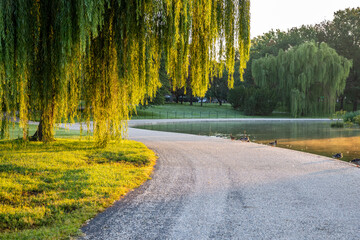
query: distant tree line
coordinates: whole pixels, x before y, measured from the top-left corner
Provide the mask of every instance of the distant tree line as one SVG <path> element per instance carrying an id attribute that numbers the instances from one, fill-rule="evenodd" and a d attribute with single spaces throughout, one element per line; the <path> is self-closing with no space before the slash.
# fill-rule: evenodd
<path id="1" fill-rule="evenodd" d="M 270 55 L 277 56 L 285 52 L 306 42 L 326 43 L 329 47 L 334 49 L 338 55 L 352 61 L 352 65 L 344 84 L 344 91 L 339 91 L 339 87 L 341 87 L 343 83 L 339 85 L 335 83 L 331 84 L 337 89 L 331 99 L 332 103 L 338 98 L 340 102 L 339 108 L 343 110 L 345 101 L 352 104 L 353 111 L 358 110 L 358 103 L 360 99 L 360 12 L 360 8 L 354 8 L 335 12 L 333 21 L 327 21 L 314 25 L 309 25 L 291 29 L 286 32 L 277 30 L 269 32 L 252 40 L 251 55 L 244 77 L 245 81 L 254 83 L 253 64 L 258 59 L 265 57 L 269 58 Z M 327 66 L 333 72 L 323 73 L 330 75 L 326 77 L 333 77 L 334 71 L 333 66 Z M 318 113 L 327 112 L 324 110 L 319 109 L 314 111 Z M 313 114 L 313 111 L 305 111 L 304 114 Z M 325 64 L 324 60 L 320 60 L 318 65 Z M 278 68 L 280 76 L 283 69 Z M 326 98 L 323 93 L 318 96 Z M 327 99 L 313 99 L 320 101 Z M 329 106 L 324 106 L 327 110 Z"/>
<path id="2" fill-rule="evenodd" d="M 244 82 L 235 82 L 235 87 L 241 85 L 243 90 L 230 90 L 231 96 L 228 100 L 233 104 L 234 93 L 243 91 L 244 96 L 240 97 L 242 104 L 246 104 L 250 97 L 250 93 L 255 91 L 251 88 L 267 88 L 273 91 L 281 91 L 281 98 L 269 100 L 282 109 L 291 112 L 293 116 L 308 115 L 326 115 L 335 111 L 335 102 L 339 101 L 337 110 L 343 109 L 345 103 L 352 105 L 352 110 L 357 111 L 360 98 L 360 8 L 354 8 L 335 12 L 333 21 L 325 21 L 315 25 L 304 25 L 298 28 L 293 28 L 287 31 L 273 30 L 253 39 L 250 51 L 250 58 L 243 76 Z M 226 81 L 224 77 L 220 79 L 214 78 L 208 93 L 214 96 L 214 87 L 224 85 L 217 83 Z M 244 107 L 240 107 L 235 103 L 235 107 L 244 111 Z M 235 71 L 234 76 L 239 73 Z M 304 67 L 306 62 L 308 66 Z"/>

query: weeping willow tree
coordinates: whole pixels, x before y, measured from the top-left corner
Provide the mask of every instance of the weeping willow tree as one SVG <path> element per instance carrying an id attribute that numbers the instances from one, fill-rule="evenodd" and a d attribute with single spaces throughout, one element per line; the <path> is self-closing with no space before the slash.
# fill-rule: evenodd
<path id="1" fill-rule="evenodd" d="M 330 114 L 335 111 L 336 98 L 344 91 L 347 77 L 348 77 L 352 62 L 343 57 L 338 55 L 335 50 L 331 48 L 325 43 L 318 44 L 314 42 L 308 42 L 285 51 L 280 50 L 277 56 L 269 55 L 254 61 L 252 65 L 252 73 L 256 84 L 262 87 L 271 88 L 278 88 L 282 93 L 282 100 L 287 106 L 293 117 L 303 115 L 321 115 Z"/>
<path id="2" fill-rule="evenodd" d="M 203 97 L 209 85 L 209 79 L 226 68 L 229 72 L 228 85 L 233 86 L 235 50 L 240 52 L 240 72 L 243 72 L 249 58 L 250 38 L 250 0 L 74 0 L 1 0 L 0 5 L 0 97 L 2 132 L 6 132 L 8 122 L 19 117 L 24 139 L 28 138 L 28 121 L 38 114 L 41 118 L 37 133 L 31 138 L 43 141 L 51 141 L 54 136 L 54 126 L 58 123 L 72 121 L 76 118 L 85 118 L 89 127 L 92 119 L 95 136 L 98 142 L 105 143 L 112 137 L 123 136 L 129 118 L 136 105 L 152 98 L 161 85 L 159 78 L 160 56 L 164 53 L 166 57 L 166 69 L 174 88 L 186 87 L 191 61 L 190 84 L 194 95 Z M 78 110 L 80 100 L 85 106 L 81 117 Z"/>

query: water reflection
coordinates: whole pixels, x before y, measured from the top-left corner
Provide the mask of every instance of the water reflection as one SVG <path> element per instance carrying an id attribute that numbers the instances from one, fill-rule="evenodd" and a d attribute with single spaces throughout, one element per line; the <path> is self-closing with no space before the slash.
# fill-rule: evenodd
<path id="1" fill-rule="evenodd" d="M 345 137 L 360 136 L 360 128 L 330 128 L 330 121 L 259 121 L 245 120 L 238 122 L 201 122 L 171 123 L 161 124 L 136 126 L 139 128 L 152 130 L 174 132 L 213 136 L 218 134 L 239 136 L 243 136 L 245 131 L 253 140 L 257 141 L 279 139 L 296 139 L 300 140 L 309 139 L 315 139 L 332 138 Z"/>

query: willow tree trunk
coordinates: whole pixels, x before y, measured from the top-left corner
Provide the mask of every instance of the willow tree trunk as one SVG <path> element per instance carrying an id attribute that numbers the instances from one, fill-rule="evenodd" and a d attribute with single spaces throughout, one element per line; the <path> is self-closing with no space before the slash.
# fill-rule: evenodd
<path id="1" fill-rule="evenodd" d="M 9 125 L 8 121 L 7 121 L 4 119 L 3 120 L 1 123 L 0 138 L 0 139 L 4 139 L 7 137 L 7 133 L 9 128 L 8 124 Z M 4 118 L 7 116 L 6 115 L 6 114 L 4 114 Z"/>
<path id="2" fill-rule="evenodd" d="M 40 124 L 39 122 L 38 128 L 34 135 L 30 137 L 29 141 L 38 141 L 47 142 L 54 141 L 54 123 L 55 125 L 54 116 L 54 104 L 52 103 L 47 107 L 43 111 L 41 115 Z"/>

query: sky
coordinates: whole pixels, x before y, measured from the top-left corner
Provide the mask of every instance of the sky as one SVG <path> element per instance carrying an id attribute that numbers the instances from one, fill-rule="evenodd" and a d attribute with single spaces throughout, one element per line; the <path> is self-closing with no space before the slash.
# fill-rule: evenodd
<path id="1" fill-rule="evenodd" d="M 293 27 L 299 27 L 302 25 L 312 25 L 327 20 L 332 20 L 334 12 L 348 8 L 360 7 L 360 0 L 250 0 L 251 22 L 251 38 L 258 36 L 270 31 L 272 29 L 276 30 L 277 29 L 284 31 Z"/>

